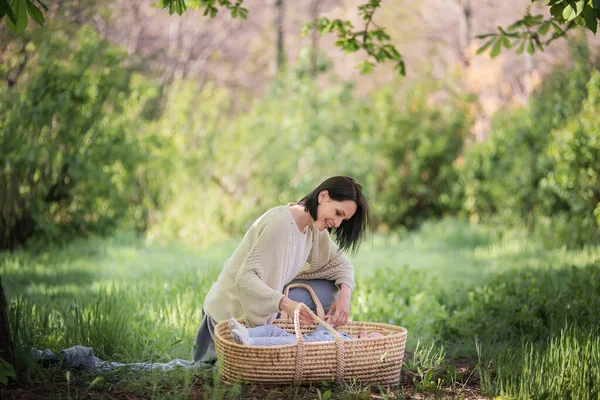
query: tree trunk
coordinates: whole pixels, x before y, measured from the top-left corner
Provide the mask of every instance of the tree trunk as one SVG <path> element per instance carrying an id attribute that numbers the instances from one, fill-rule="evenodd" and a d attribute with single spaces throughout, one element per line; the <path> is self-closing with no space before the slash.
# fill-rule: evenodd
<path id="1" fill-rule="evenodd" d="M 319 46 L 319 38 L 320 34 L 316 26 L 318 18 L 319 10 L 319 0 L 312 0 L 311 9 L 311 20 L 314 25 L 312 32 L 311 40 L 310 59 L 310 67 L 309 72 L 311 76 L 315 77 L 317 74 L 318 52 Z"/>
<path id="2" fill-rule="evenodd" d="M 12 342 L 8 323 L 7 304 L 2 285 L 1 276 L 0 279 L 0 357 L 1 357 L 10 364 L 13 364 L 14 359 L 13 356 L 13 346 Z"/>
<path id="3" fill-rule="evenodd" d="M 281 73 L 285 66 L 284 36 L 284 20 L 285 4 L 283 0 L 274 0 L 274 26 L 276 34 L 276 70 L 277 74 Z"/>
<path id="4" fill-rule="evenodd" d="M 471 0 L 460 0 L 458 4 L 460 8 L 463 20 L 464 25 L 463 36 L 459 39 L 460 53 L 460 60 L 464 67 L 468 67 L 470 64 L 470 56 L 467 52 L 467 48 L 468 48 L 472 38 L 472 27 L 473 23 L 472 8 Z"/>

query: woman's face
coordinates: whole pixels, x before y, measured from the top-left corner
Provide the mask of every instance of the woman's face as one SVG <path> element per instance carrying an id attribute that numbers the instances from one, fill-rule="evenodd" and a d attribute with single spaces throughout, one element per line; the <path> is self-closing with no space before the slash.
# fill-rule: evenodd
<path id="1" fill-rule="evenodd" d="M 317 219 L 315 223 L 320 231 L 327 229 L 339 227 L 343 220 L 351 219 L 357 210 L 357 206 L 355 202 L 351 200 L 339 201 L 332 200 L 329 196 L 328 190 L 324 190 L 319 193 L 318 199 L 319 203 L 317 210 Z"/>

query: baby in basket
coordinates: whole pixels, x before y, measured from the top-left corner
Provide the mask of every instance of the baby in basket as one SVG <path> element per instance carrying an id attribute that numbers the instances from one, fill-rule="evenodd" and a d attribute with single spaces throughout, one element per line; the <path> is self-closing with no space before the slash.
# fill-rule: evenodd
<path id="1" fill-rule="evenodd" d="M 236 319 L 231 318 L 228 324 L 233 338 L 236 343 L 247 345 L 260 346 L 274 346 L 281 345 L 296 344 L 296 338 L 294 334 L 289 333 L 280 327 L 273 325 L 265 325 L 252 328 L 248 328 L 241 324 Z M 304 334 L 303 338 L 305 342 L 327 341 L 331 341 L 335 340 L 333 334 L 326 329 L 323 325 L 318 325 L 315 331 L 311 333 Z M 373 337 L 379 337 L 383 336 L 380 332 L 361 333 L 356 338 L 344 332 L 337 332 L 344 339 L 349 339 Z"/>

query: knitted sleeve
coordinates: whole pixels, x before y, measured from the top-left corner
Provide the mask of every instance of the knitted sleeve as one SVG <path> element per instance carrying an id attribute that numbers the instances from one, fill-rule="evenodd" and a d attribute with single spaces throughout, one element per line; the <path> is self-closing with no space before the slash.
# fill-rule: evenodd
<path id="1" fill-rule="evenodd" d="M 253 246 L 240 267 L 235 279 L 235 289 L 245 315 L 248 321 L 254 326 L 263 325 L 270 316 L 279 311 L 279 302 L 283 296 L 281 289 L 277 290 L 275 282 L 280 282 L 288 267 L 287 256 L 291 238 L 289 230 L 289 225 L 281 215 L 275 214 L 266 219 L 260 227 Z"/>
<path id="2" fill-rule="evenodd" d="M 343 283 L 348 285 L 352 290 L 355 286 L 354 277 L 354 269 L 352 263 L 343 253 L 331 238 L 326 230 L 318 233 L 311 252 L 309 256 L 310 269 L 298 275 L 297 279 L 322 279 L 333 280 L 338 287 Z"/>

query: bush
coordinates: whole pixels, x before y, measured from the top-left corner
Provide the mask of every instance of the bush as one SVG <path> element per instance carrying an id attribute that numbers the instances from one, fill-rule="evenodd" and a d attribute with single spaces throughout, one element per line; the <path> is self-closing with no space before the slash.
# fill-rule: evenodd
<path id="1" fill-rule="evenodd" d="M 0 198 L 0 249 L 13 248 L 33 236 L 56 240 L 67 237 L 107 231 L 114 227 L 127 215 L 130 196 L 134 195 L 129 185 L 133 169 L 143 161 L 147 145 L 142 135 L 134 130 L 134 125 L 143 105 L 143 99 L 135 98 L 141 94 L 131 86 L 131 72 L 122 66 L 125 53 L 99 38 L 93 29 L 84 26 L 77 35 L 77 40 L 63 39 L 60 31 L 48 32 L 44 37 L 27 45 L 32 61 L 26 64 L 26 74 L 16 87 L 0 86 L 0 151 L 3 155 L 0 171 L 0 185 L 3 189 Z"/>
<path id="2" fill-rule="evenodd" d="M 359 280 L 353 296 L 355 302 L 353 316 L 358 321 L 376 321 L 405 327 L 409 331 L 408 340 L 408 348 L 414 348 L 418 341 L 428 343 L 433 340 L 439 339 L 443 324 L 448 317 L 448 312 L 440 296 L 440 285 L 434 279 L 428 278 L 425 272 L 405 266 L 401 268 L 377 268 L 373 275 L 367 276 Z"/>
<path id="3" fill-rule="evenodd" d="M 570 267 L 549 270 L 511 271 L 498 275 L 486 284 L 476 287 L 450 307 L 451 313 L 448 324 L 444 325 L 444 336 L 448 341 L 476 339 L 484 343 L 484 347 L 500 347 L 513 346 L 520 342 L 531 341 L 535 343 L 543 341 L 551 335 L 559 333 L 565 326 L 573 326 L 584 331 L 597 327 L 600 320 L 600 262 L 595 262 L 582 268 Z"/>
<path id="4" fill-rule="evenodd" d="M 377 143 L 373 154 L 377 154 L 375 162 L 377 169 L 375 178 L 377 190 L 374 208 L 380 220 L 392 227 L 404 226 L 410 228 L 416 228 L 424 220 L 456 213 L 461 206 L 462 200 L 462 189 L 458 182 L 458 173 L 455 162 L 462 152 L 464 140 L 467 136 L 471 120 L 468 110 L 468 99 L 458 97 L 441 85 L 433 85 L 426 81 L 412 86 L 403 91 L 395 87 L 380 90 L 373 94 L 373 107 L 370 111 L 373 116 L 374 131 L 372 133 Z"/>
<path id="5" fill-rule="evenodd" d="M 489 139 L 485 142 L 474 145 L 466 152 L 464 167 L 461 171 L 461 180 L 466 192 L 463 209 L 472 220 L 486 219 L 512 226 L 526 225 L 530 231 L 538 232 L 551 246 L 560 243 L 577 246 L 597 241 L 600 233 L 596 219 L 600 211 L 596 211 L 600 202 L 600 188 L 597 177 L 599 164 L 597 126 L 593 121 L 593 110 L 597 105 L 597 79 L 590 76 L 597 73 L 599 63 L 591 63 L 585 42 L 574 45 L 574 64 L 571 68 L 559 67 L 545 80 L 541 88 L 533 95 L 525 108 L 511 110 L 499 113 L 494 119 Z"/>
<path id="6" fill-rule="evenodd" d="M 336 84 L 323 90 L 314 79 L 292 71 L 271 84 L 261 99 L 256 99 L 248 109 L 233 117 L 232 95 L 209 85 L 201 88 L 191 82 L 179 82 L 172 89 L 164 116 L 154 129 L 171 143 L 168 157 L 173 178 L 162 193 L 159 204 L 164 204 L 149 232 L 152 238 L 181 239 L 190 242 L 212 241 L 244 232 L 261 213 L 273 206 L 299 200 L 325 178 L 335 175 L 351 175 L 361 183 L 373 207 L 375 223 L 386 227 L 415 226 L 424 219 L 443 215 L 459 207 L 456 169 L 453 164 L 460 150 L 469 121 L 463 100 L 448 95 L 441 101 L 432 99 L 445 93 L 444 88 L 430 85 L 415 86 L 409 89 L 406 96 L 396 94 L 400 89 L 378 91 L 366 100 L 356 98 L 352 85 Z"/>
<path id="7" fill-rule="evenodd" d="M 562 201 L 563 206 L 561 210 L 553 210 L 546 220 L 544 229 L 551 232 L 553 237 L 557 237 L 569 244 L 579 245 L 599 243 L 600 239 L 600 122 L 597 116 L 600 105 L 600 73 L 595 71 L 587 85 L 588 98 L 584 101 L 580 112 L 577 117 L 564 128 L 553 132 L 551 142 L 547 149 L 547 155 L 551 163 L 550 171 L 542 182 L 542 186 Z"/>

